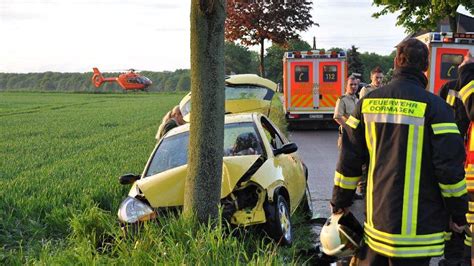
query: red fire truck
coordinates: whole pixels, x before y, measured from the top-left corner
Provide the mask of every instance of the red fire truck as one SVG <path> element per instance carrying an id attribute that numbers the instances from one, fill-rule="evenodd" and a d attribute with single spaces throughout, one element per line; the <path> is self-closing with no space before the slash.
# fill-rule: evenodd
<path id="1" fill-rule="evenodd" d="M 333 123 L 333 117 L 336 101 L 344 92 L 345 85 L 347 74 L 347 58 L 345 52 L 335 52 L 327 53 L 317 50 L 309 51 L 297 51 L 285 52 L 283 60 L 283 73 L 284 107 L 287 120 L 290 126 L 305 122 L 314 122 Z"/>
<path id="2" fill-rule="evenodd" d="M 465 54 L 466 56 L 469 52 L 474 56 L 474 33 L 459 33 L 437 32 L 430 32 L 416 37 L 428 46 L 430 53 L 430 64 L 426 75 L 429 81 L 428 86 L 428 90 L 438 95 L 439 90 L 446 82 L 457 78 L 458 74 L 457 72 L 459 64 L 463 61 Z"/>

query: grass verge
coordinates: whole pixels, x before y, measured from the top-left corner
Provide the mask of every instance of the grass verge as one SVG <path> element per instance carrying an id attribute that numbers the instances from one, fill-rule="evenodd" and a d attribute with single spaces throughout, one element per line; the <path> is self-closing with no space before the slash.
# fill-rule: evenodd
<path id="1" fill-rule="evenodd" d="M 0 264 L 12 265 L 25 264 L 151 264 L 217 264 L 300 264 L 308 259 L 299 253 L 307 248 L 311 240 L 310 228 L 302 221 L 302 215 L 293 216 L 295 241 L 291 248 L 278 247 L 256 229 L 239 230 L 240 234 L 229 233 L 227 227 L 221 224 L 216 227 L 200 225 L 174 217 L 163 218 L 144 227 L 142 233 L 133 239 L 123 238 L 116 216 L 116 210 L 129 188 L 118 184 L 115 178 L 126 172 L 140 173 L 155 142 L 154 136 L 162 116 L 178 102 L 184 94 L 82 94 L 42 93 L 1 93 L 0 110 L 0 178 L 3 188 L 0 192 L 0 244 Z M 270 118 L 286 133 L 286 126 L 281 122 L 282 114 L 281 103 L 274 101 Z"/>

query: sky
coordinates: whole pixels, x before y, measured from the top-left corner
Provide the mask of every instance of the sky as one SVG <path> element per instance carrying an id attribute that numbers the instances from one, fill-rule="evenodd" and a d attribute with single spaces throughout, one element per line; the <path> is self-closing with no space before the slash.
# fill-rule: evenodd
<path id="1" fill-rule="evenodd" d="M 0 43 L 0 72 L 19 73 L 52 71 L 59 72 L 89 72 L 95 66 L 104 71 L 111 72 L 132 68 L 140 70 L 159 71 L 171 71 L 190 68 L 190 0 L 176 0 L 172 1 L 158 0 L 0 0 L 0 35 L 2 39 Z M 384 55 L 389 54 L 397 43 L 405 37 L 404 28 L 395 26 L 396 14 L 387 15 L 377 19 L 372 18 L 371 14 L 381 9 L 371 5 L 372 0 L 313 0 L 312 19 L 321 26 L 313 26 L 309 31 L 301 33 L 301 38 L 311 44 L 315 35 L 318 49 L 335 47 L 348 48 L 353 44 L 362 52 L 368 51 Z M 258 52 L 258 46 L 249 48 Z M 272 44 L 267 41 L 267 48 Z"/>

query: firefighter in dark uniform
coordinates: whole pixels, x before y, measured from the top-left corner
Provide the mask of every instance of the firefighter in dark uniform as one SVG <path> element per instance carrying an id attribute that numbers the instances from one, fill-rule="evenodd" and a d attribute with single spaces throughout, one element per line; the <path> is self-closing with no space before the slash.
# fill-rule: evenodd
<path id="1" fill-rule="evenodd" d="M 445 249 L 444 259 L 439 262 L 439 266 L 455 266 L 470 265 L 471 252 L 470 248 L 472 244 L 469 235 L 465 232 L 460 233 L 456 232 L 450 232 L 450 239 L 446 242 Z M 440 89 L 439 94 L 453 110 L 455 121 L 462 137 L 466 140 L 470 122 L 465 108 L 459 93 L 460 89 L 458 80 L 451 80 L 444 84 Z"/>
<path id="2" fill-rule="evenodd" d="M 459 73 L 458 82 L 456 86 L 460 88 L 459 94 L 465 106 L 470 123 L 470 126 L 467 135 L 467 142 L 466 146 L 467 156 L 465 165 L 467 185 L 469 196 L 469 211 L 467 215 L 467 220 L 470 225 L 470 229 L 471 235 L 466 238 L 465 243 L 471 250 L 471 264 L 474 264 L 472 260 L 473 247 L 472 242 L 472 233 L 474 229 L 474 152 L 474 130 L 473 126 L 474 116 L 474 60 L 470 54 L 469 54 L 461 65 L 458 72 Z"/>
<path id="3" fill-rule="evenodd" d="M 362 173 L 361 164 L 368 163 L 368 176 L 366 198 L 366 219 L 364 225 L 365 246 L 359 252 L 360 265 L 429 265 L 431 257 L 443 255 L 446 232 L 449 226 L 455 231 L 462 231 L 466 226 L 466 214 L 468 207 L 466 184 L 463 164 L 465 157 L 463 141 L 448 105 L 439 97 L 425 90 L 428 81 L 423 73 L 428 68 L 428 50 L 425 44 L 413 38 L 402 42 L 397 47 L 394 76 L 390 84 L 369 93 L 359 101 L 355 111 L 347 121 L 348 129 L 343 142 L 334 180 L 335 184 L 331 203 L 333 213 L 345 212 L 352 202 L 352 198 L 358 181 Z"/>

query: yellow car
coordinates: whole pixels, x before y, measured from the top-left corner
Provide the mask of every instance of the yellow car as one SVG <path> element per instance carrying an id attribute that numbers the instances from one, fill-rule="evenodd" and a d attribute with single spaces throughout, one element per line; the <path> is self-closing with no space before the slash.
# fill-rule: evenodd
<path id="1" fill-rule="evenodd" d="M 300 204 L 310 213 L 308 201 L 310 197 L 307 187 L 307 171 L 298 154 L 296 144 L 289 142 L 271 122 L 267 117 L 259 113 L 245 113 L 243 114 L 229 114 L 225 116 L 223 171 L 222 175 L 221 202 L 224 218 L 234 225 L 245 226 L 257 224 L 265 224 L 266 232 L 273 238 L 283 244 L 289 245 L 292 241 L 291 215 Z M 184 200 L 185 179 L 187 171 L 189 130 L 189 123 L 170 130 L 157 145 L 150 157 L 141 175 L 125 175 L 119 178 L 122 184 L 133 184 L 128 196 L 119 207 L 118 216 L 120 221 L 124 227 L 155 218 L 161 210 L 182 207 Z"/>
<path id="2" fill-rule="evenodd" d="M 237 75 L 232 75 L 227 77 L 225 81 L 225 109 L 226 113 L 258 112 L 263 113 L 268 115 L 270 110 L 272 100 L 277 88 L 277 84 L 268 79 L 262 78 L 254 74 L 241 74 Z M 183 117 L 186 122 L 190 122 L 191 100 L 191 91 L 182 99 L 179 105 Z"/>

